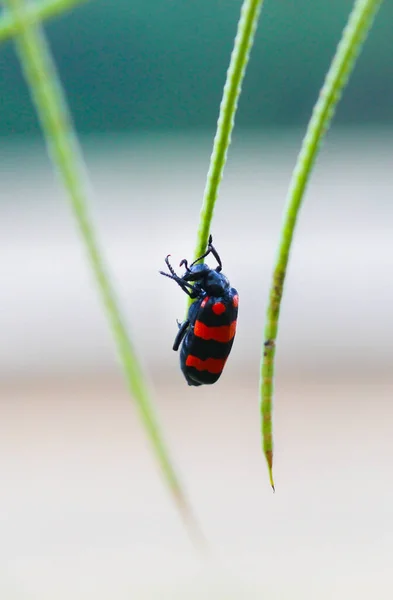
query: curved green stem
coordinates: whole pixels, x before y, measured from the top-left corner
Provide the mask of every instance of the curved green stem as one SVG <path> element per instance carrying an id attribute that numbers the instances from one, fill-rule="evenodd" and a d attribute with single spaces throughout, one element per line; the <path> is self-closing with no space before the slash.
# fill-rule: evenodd
<path id="1" fill-rule="evenodd" d="M 263 450 L 267 461 L 271 485 L 274 489 L 273 475 L 272 402 L 275 350 L 281 301 L 292 240 L 305 189 L 323 137 L 329 126 L 337 104 L 354 66 L 358 55 L 382 0 L 356 0 L 354 6 L 332 62 L 311 117 L 292 177 L 289 189 L 272 281 L 268 303 L 261 368 L 260 394 L 261 402 L 261 422 Z"/>
<path id="2" fill-rule="evenodd" d="M 36 21 L 37 22 L 56 16 L 60 15 L 66 11 L 78 5 L 86 2 L 88 0 L 46 0 L 26 6 L 25 10 L 28 16 L 30 22 Z M 1 18 L 0 23 L 0 43 L 15 36 L 19 30 L 19 26 L 18 22 L 13 16 L 11 11 L 7 11 Z"/>
<path id="3" fill-rule="evenodd" d="M 16 39 L 16 46 L 19 56 L 42 127 L 49 153 L 66 190 L 98 289 L 111 328 L 130 393 L 134 398 L 143 424 L 151 443 L 157 460 L 166 481 L 191 533 L 200 537 L 199 530 L 195 525 L 190 508 L 166 447 L 137 355 L 126 329 L 120 309 L 106 269 L 88 207 L 87 179 L 82 154 L 74 129 L 64 93 L 49 49 L 43 33 L 37 24 L 31 22 L 31 13 L 25 10 L 25 0 L 5 0 L 16 24 L 19 34 Z"/>
<path id="4" fill-rule="evenodd" d="M 195 259 L 205 252 L 209 235 L 214 208 L 227 157 L 227 151 L 230 144 L 239 95 L 254 38 L 260 12 L 264 0 L 244 0 L 242 7 L 236 36 L 228 70 L 222 98 L 217 126 L 204 194 L 194 255 Z"/>

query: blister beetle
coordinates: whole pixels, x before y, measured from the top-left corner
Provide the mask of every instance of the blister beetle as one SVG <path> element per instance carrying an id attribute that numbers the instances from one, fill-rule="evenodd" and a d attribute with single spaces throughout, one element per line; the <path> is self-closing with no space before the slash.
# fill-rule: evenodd
<path id="1" fill-rule="evenodd" d="M 189 308 L 187 319 L 182 323 L 178 323 L 178 331 L 172 349 L 177 352 L 181 343 L 180 358 L 180 366 L 188 385 L 196 386 L 215 383 L 220 377 L 232 347 L 236 331 L 239 298 L 237 290 L 231 287 L 227 278 L 222 272 L 222 262 L 212 243 L 212 238 L 210 234 L 207 251 L 188 266 L 187 260 L 183 259 L 179 266 L 185 266 L 186 271 L 182 277 L 178 276 L 169 262 L 169 254 L 165 260 L 170 274 L 160 271 L 161 274 L 175 281 L 190 298 L 195 300 Z M 209 255 L 213 255 L 219 265 L 214 270 L 205 264 L 197 263 Z"/>

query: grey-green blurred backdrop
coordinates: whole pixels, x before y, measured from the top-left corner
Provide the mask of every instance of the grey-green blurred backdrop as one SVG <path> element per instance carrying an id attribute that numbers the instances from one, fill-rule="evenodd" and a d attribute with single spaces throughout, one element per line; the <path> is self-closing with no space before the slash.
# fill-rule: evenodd
<path id="1" fill-rule="evenodd" d="M 186 2 L 182 0 L 167 0 L 148 2 L 144 0 L 93 0 L 47 25 L 47 29 L 79 131 L 171 130 L 214 127 L 241 3 L 237 0 Z M 238 126 L 251 127 L 305 124 L 315 99 L 352 5 L 351 0 L 334 0 L 324 1 L 304 0 L 277 2 L 267 0 L 263 9 L 263 21 L 258 30 L 238 115 Z M 337 123 L 392 123 L 393 68 L 391 34 L 393 7 L 392 2 L 385 2 L 367 44 L 367 49 L 356 71 L 337 115 Z M 2 107 L 0 134 L 37 132 L 37 124 L 10 43 L 0 51 L 0 60 Z"/>

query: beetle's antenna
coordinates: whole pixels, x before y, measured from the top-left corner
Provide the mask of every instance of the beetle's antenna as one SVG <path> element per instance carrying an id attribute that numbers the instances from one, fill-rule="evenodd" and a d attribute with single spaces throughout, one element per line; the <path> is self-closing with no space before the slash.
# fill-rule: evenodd
<path id="1" fill-rule="evenodd" d="M 185 268 L 188 273 L 190 270 L 190 268 L 188 266 L 188 261 L 186 259 L 182 259 L 179 265 L 180 268 L 183 265 L 185 265 Z"/>

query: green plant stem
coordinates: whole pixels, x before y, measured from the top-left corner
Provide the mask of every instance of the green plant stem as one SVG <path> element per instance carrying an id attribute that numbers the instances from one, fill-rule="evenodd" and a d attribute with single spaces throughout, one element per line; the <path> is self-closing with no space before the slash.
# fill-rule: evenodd
<path id="1" fill-rule="evenodd" d="M 235 40 L 223 93 L 217 126 L 204 194 L 194 255 L 195 259 L 203 254 L 206 248 L 219 187 L 222 178 L 234 123 L 238 100 L 255 34 L 259 16 L 264 0 L 244 0 L 242 7 Z"/>
<path id="2" fill-rule="evenodd" d="M 127 333 L 119 307 L 107 273 L 89 212 L 84 162 L 58 75 L 44 35 L 38 25 L 30 22 L 31 12 L 25 10 L 24 0 L 5 0 L 16 24 L 19 34 L 16 39 L 16 46 L 23 69 L 41 124 L 52 160 L 59 173 L 67 193 L 88 257 L 117 347 L 129 390 L 135 400 L 143 424 L 152 444 L 159 465 L 180 511 L 193 535 L 199 531 L 195 526 L 191 511 L 164 442 L 144 378 L 135 350 Z"/>
<path id="3" fill-rule="evenodd" d="M 37 3 L 27 5 L 25 9 L 29 16 L 29 22 L 38 22 L 53 17 L 61 15 L 62 13 L 75 7 L 80 4 L 84 3 L 88 0 L 48 0 Z M 2 42 L 13 37 L 18 33 L 19 27 L 17 22 L 10 11 L 2 16 L 0 20 L 0 42 Z"/>
<path id="4" fill-rule="evenodd" d="M 260 385 L 262 444 L 268 466 L 271 485 L 274 490 L 273 471 L 272 406 L 274 363 L 281 301 L 292 240 L 305 189 L 322 140 L 330 124 L 342 92 L 354 67 L 358 55 L 382 0 L 357 0 L 355 3 L 320 93 L 312 114 L 290 183 L 275 265 L 273 270 L 273 274 L 268 303 L 264 339 L 263 353 L 261 361 L 261 380 Z"/>

